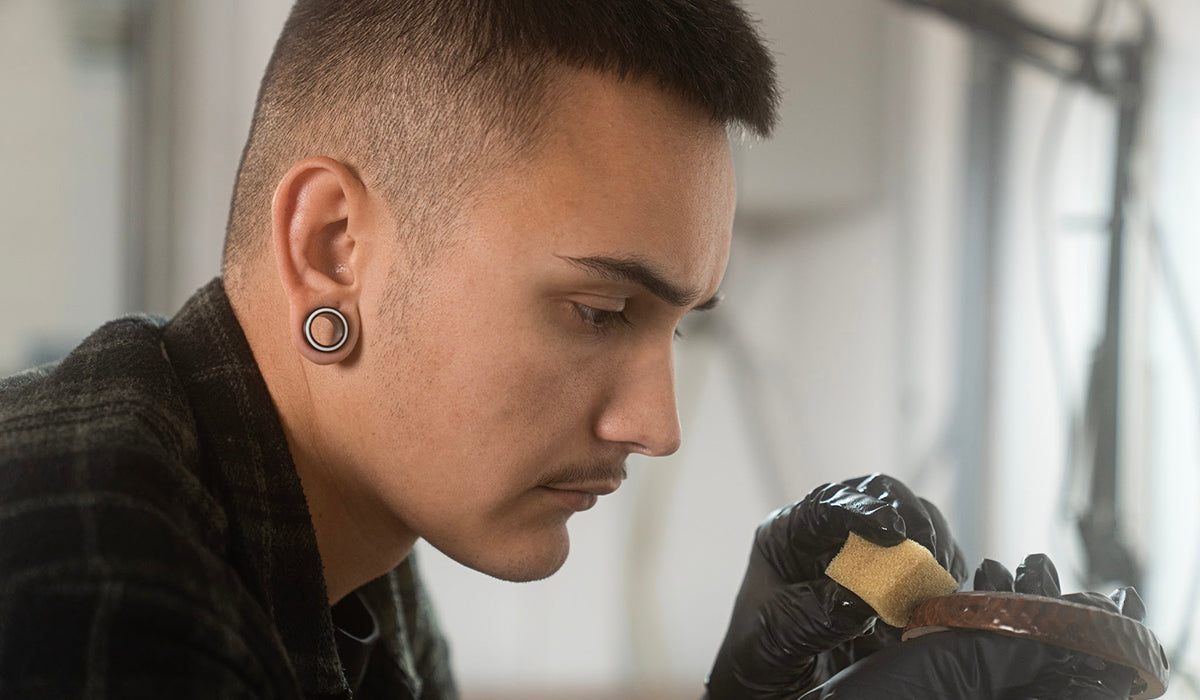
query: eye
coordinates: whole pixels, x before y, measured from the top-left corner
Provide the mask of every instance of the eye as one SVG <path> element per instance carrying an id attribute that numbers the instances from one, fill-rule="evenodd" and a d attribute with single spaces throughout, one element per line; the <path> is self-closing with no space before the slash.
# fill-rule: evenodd
<path id="1" fill-rule="evenodd" d="M 631 325 L 624 311 L 616 311 L 599 309 L 575 302 L 571 303 L 580 318 L 591 330 L 597 333 L 608 333 L 618 325 Z"/>
<path id="2" fill-rule="evenodd" d="M 593 333 L 604 334 L 610 332 L 618 326 L 632 326 L 632 323 L 623 310 L 619 311 L 600 309 L 576 302 L 572 302 L 572 306 L 579 317 L 589 328 Z M 672 333 L 676 340 L 684 339 L 684 332 L 677 327 Z"/>

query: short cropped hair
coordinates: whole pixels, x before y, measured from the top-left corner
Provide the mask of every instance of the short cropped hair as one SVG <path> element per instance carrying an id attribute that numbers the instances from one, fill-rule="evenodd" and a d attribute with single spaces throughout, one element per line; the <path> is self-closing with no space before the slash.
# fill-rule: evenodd
<path id="1" fill-rule="evenodd" d="M 627 79 L 649 80 L 708 114 L 715 123 L 767 137 L 776 120 L 778 98 L 773 59 L 745 12 L 732 0 L 297 0 L 285 24 L 262 80 L 250 134 L 241 160 L 230 213 L 223 263 L 227 277 L 244 261 L 268 246 L 272 198 L 279 180 L 294 163 L 309 156 L 324 155 L 345 163 L 369 186 L 382 189 L 397 221 L 433 241 L 483 174 L 535 148 L 562 69 L 588 69 Z"/>

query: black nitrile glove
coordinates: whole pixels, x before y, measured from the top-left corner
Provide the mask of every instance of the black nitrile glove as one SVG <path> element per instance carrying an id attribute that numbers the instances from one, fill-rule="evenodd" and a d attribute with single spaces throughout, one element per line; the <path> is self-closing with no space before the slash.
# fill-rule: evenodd
<path id="1" fill-rule="evenodd" d="M 970 698 L 974 700 L 1096 700 L 1128 699 L 1135 676 L 1133 671 L 1063 647 L 982 631 L 954 630 L 927 634 L 879 652 L 849 667 L 806 695 L 801 700 L 853 700 L 882 697 L 892 700 L 927 700 L 931 698 Z M 975 589 L 1006 591 L 1060 598 L 1058 576 L 1051 561 L 1043 554 L 1027 556 L 1014 577 L 999 563 L 986 559 L 975 575 Z M 1140 620 L 1145 611 L 1132 588 L 1118 590 L 1111 598 L 1094 593 L 1072 594 L 1063 599 L 1121 612 Z"/>
<path id="2" fill-rule="evenodd" d="M 1087 605 L 1122 614 L 1141 622 L 1145 616 L 1145 607 L 1133 587 L 1120 588 L 1108 596 L 1093 592 L 1086 592 L 1061 595 L 1059 579 L 1054 563 L 1044 554 L 1031 554 L 1017 567 L 1015 579 L 999 562 L 985 559 L 975 574 L 974 589 L 978 591 L 1001 591 L 1060 598 L 1072 602 Z M 1020 697 L 1099 699 L 1126 698 L 1145 689 L 1141 687 L 1133 688 L 1134 683 L 1143 684 L 1132 669 L 1108 663 L 1098 658 L 1073 652 L 1070 660 L 1021 691 L 1027 694 Z"/>
<path id="3" fill-rule="evenodd" d="M 801 700 L 863 700 L 869 698 L 896 700 L 968 699 L 975 700 L 1032 700 L 1101 698 L 1110 699 L 1109 695 L 1061 694 L 1062 682 L 1057 683 L 1058 693 L 1028 694 L 1021 689 L 1044 683 L 1061 668 L 1072 668 L 1078 655 L 1063 648 L 1025 639 L 978 631 L 952 630 L 928 634 L 883 650 L 855 663 L 820 686 L 803 695 Z"/>
<path id="4" fill-rule="evenodd" d="M 736 600 L 729 627 L 707 683 L 708 700 L 771 700 L 795 697 L 859 658 L 899 641 L 899 630 L 877 621 L 875 612 L 861 599 L 823 574 L 851 531 L 879 545 L 892 546 L 908 538 L 923 544 L 960 583 L 966 578 L 966 565 L 941 513 L 894 478 L 877 474 L 817 488 L 797 503 L 773 513 L 758 527 L 747 571 Z"/>

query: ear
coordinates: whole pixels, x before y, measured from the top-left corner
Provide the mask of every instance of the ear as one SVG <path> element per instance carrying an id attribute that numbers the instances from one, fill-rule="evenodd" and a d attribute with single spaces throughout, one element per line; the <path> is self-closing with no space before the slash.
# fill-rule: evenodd
<path id="1" fill-rule="evenodd" d="M 361 238 L 367 229 L 367 191 L 359 177 L 342 164 L 329 158 L 317 157 L 298 162 L 287 172 L 278 185 L 272 207 L 272 237 L 277 269 L 288 301 L 290 334 L 293 346 L 304 358 L 316 364 L 327 365 L 343 361 L 354 351 L 359 336 L 360 316 L 358 304 L 360 292 L 358 266 L 361 262 Z M 333 351 L 323 351 L 316 346 L 337 346 Z M 314 313 L 321 309 L 334 309 L 337 313 Z"/>

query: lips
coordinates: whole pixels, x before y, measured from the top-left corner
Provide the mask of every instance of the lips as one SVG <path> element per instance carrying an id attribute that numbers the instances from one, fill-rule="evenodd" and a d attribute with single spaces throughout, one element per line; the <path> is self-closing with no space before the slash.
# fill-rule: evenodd
<path id="1" fill-rule="evenodd" d="M 552 490 L 581 492 L 597 496 L 601 496 L 610 494 L 614 492 L 620 487 L 621 482 L 619 480 L 579 483 L 551 483 L 543 486 Z"/>
<path id="2" fill-rule="evenodd" d="M 561 506 L 573 511 L 579 512 L 587 510 L 593 507 L 600 496 L 612 493 L 620 486 L 620 480 L 606 480 L 604 481 L 574 482 L 557 482 L 541 486 L 537 490 L 549 496 Z"/>

